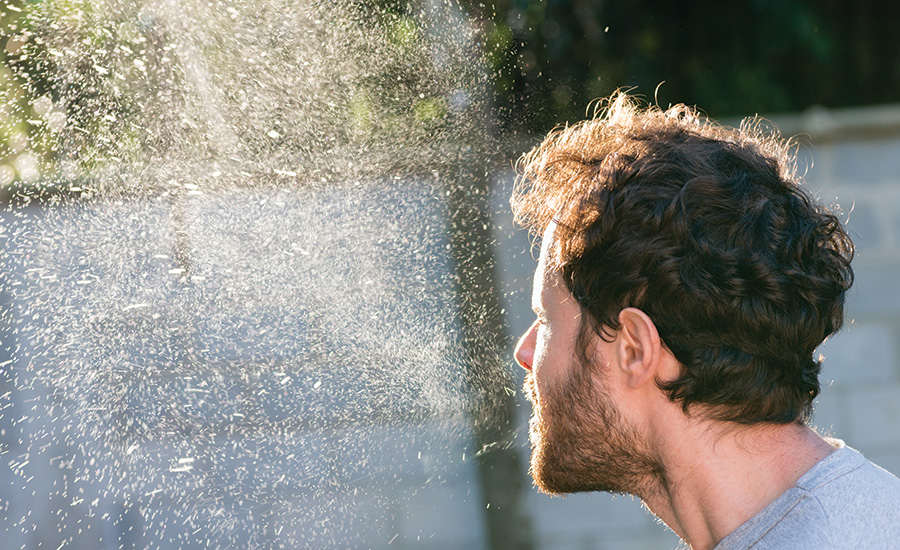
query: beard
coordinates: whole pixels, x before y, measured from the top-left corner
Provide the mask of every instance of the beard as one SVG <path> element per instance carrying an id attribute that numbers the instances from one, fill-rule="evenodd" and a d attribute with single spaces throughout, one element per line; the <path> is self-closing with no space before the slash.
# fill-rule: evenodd
<path id="1" fill-rule="evenodd" d="M 542 388 L 540 395 L 531 371 L 526 376 L 524 391 L 533 406 L 532 416 L 529 422 L 529 438 L 532 446 L 530 472 L 538 489 L 542 492 L 553 495 L 587 491 L 601 491 L 641 495 L 646 493 L 662 479 L 663 470 L 661 465 L 643 445 L 637 431 L 626 423 L 603 388 L 599 387 L 590 367 L 576 363 L 571 376 L 564 384 Z"/>

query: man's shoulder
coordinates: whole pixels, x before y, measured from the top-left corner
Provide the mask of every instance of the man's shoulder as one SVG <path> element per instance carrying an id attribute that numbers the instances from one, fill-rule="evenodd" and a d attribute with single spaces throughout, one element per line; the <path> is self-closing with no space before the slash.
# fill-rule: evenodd
<path id="1" fill-rule="evenodd" d="M 804 484 L 798 481 L 798 486 L 809 494 L 809 504 L 819 507 L 824 521 L 823 528 L 830 530 L 829 537 L 837 548 L 883 548 L 896 547 L 900 538 L 900 479 L 867 459 L 851 448 L 845 447 L 834 452 L 840 462 L 830 475 Z"/>
<path id="2" fill-rule="evenodd" d="M 810 471 L 799 479 L 796 486 L 815 500 L 823 509 L 829 518 L 852 517 L 857 511 L 864 511 L 868 516 L 878 512 L 877 505 L 893 505 L 887 512 L 893 514 L 892 519 L 900 519 L 900 479 L 867 459 L 859 452 L 849 447 L 842 446 Z"/>
<path id="3" fill-rule="evenodd" d="M 881 549 L 896 548 L 900 537 L 900 479 L 868 460 L 857 451 L 849 447 L 841 446 L 800 478 L 795 486 L 721 542 L 717 549 L 776 549 L 780 550 L 817 548 L 828 549 Z"/>

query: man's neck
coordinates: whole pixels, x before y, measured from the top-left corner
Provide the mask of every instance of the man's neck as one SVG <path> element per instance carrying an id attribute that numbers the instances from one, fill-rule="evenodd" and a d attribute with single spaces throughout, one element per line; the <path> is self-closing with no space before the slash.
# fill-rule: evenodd
<path id="1" fill-rule="evenodd" d="M 653 491 L 641 497 L 650 510 L 668 525 L 695 550 L 707 550 L 746 521 L 754 516 L 794 485 L 801 476 L 835 449 L 808 427 L 798 424 L 745 427 L 700 426 L 695 424 L 688 439 L 663 440 L 658 450 L 667 478 L 659 481 Z"/>

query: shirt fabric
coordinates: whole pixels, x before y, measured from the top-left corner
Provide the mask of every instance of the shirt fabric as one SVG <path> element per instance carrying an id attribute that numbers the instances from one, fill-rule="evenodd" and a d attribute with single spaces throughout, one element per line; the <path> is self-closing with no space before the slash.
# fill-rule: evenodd
<path id="1" fill-rule="evenodd" d="M 795 485 L 719 542 L 713 550 L 770 550 L 843 549 L 863 550 L 900 549 L 900 479 L 866 459 L 862 454 L 837 440 L 830 440 L 839 447 L 798 479 Z"/>

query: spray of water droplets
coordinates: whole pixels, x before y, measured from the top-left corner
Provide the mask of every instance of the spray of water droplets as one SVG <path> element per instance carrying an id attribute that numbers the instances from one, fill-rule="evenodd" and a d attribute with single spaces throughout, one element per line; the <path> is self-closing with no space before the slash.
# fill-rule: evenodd
<path id="1" fill-rule="evenodd" d="M 470 425 L 494 409 L 488 388 L 512 386 L 502 349 L 483 350 L 477 358 L 463 345 L 461 309 L 461 288 L 450 235 L 457 215 L 446 200 L 484 172 L 491 145 L 485 77 L 474 29 L 454 3 L 431 2 L 401 11 L 376 10 L 352 2 L 48 1 L 29 6 L 27 30 L 15 35 L 18 77 L 38 116 L 29 137 L 47 153 L 35 155 L 0 218 L 0 332 L 3 350 L 2 440 L 15 496 L 3 502 L 4 534 L 17 547 L 32 547 L 49 530 L 36 519 L 50 516 L 55 523 L 45 544 L 93 547 L 270 547 L 379 546 L 398 541 L 391 533 L 404 521 L 399 499 L 459 475 L 473 451 Z"/>

